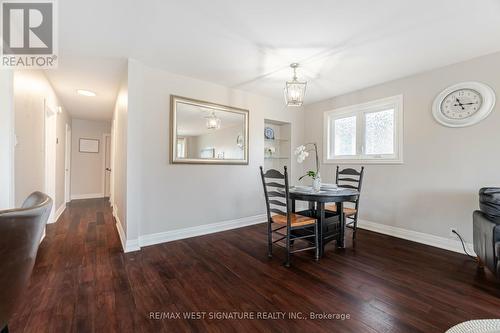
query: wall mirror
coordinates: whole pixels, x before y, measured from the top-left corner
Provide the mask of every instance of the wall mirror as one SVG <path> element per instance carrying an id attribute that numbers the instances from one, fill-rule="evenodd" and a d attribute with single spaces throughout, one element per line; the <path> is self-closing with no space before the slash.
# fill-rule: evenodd
<path id="1" fill-rule="evenodd" d="M 171 138 L 170 157 L 171 163 L 202 164 L 248 164 L 249 111 L 242 109 L 171 95 Z"/>

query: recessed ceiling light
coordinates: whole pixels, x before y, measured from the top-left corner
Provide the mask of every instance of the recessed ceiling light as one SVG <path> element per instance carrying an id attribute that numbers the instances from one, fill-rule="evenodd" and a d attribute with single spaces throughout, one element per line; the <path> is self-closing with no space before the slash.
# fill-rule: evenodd
<path id="1" fill-rule="evenodd" d="M 96 96 L 96 93 L 91 91 L 87 90 L 78 89 L 77 92 L 78 94 L 83 96 L 92 97 Z"/>

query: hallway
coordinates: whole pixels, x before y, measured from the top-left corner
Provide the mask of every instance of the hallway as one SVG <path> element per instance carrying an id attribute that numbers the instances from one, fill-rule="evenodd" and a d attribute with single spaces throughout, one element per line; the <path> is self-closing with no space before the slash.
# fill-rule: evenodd
<path id="1" fill-rule="evenodd" d="M 127 292 L 130 288 L 124 268 L 124 257 L 108 202 L 104 199 L 92 199 L 90 200 L 77 200 L 70 203 L 58 222 L 47 226 L 47 234 L 40 247 L 30 286 L 24 298 L 25 302 L 18 307 L 18 311 L 10 324 L 10 331 L 15 332 L 70 332 L 115 331 L 122 328 L 130 328 L 133 315 L 120 313 L 120 309 L 132 309 L 126 306 L 120 307 L 116 305 L 134 303 Z"/>

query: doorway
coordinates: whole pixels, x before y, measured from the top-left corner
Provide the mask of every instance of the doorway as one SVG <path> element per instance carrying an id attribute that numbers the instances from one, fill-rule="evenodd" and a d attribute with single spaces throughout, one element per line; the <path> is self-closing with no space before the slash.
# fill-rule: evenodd
<path id="1" fill-rule="evenodd" d="M 65 203 L 67 203 L 71 201 L 71 148 L 72 144 L 71 133 L 71 127 L 67 124 L 66 123 L 65 145 Z"/>
<path id="2" fill-rule="evenodd" d="M 103 138 L 104 144 L 104 189 L 103 194 L 104 192 L 104 197 L 109 198 L 110 196 L 110 191 L 111 171 L 112 173 L 111 166 L 111 134 L 104 134 Z"/>

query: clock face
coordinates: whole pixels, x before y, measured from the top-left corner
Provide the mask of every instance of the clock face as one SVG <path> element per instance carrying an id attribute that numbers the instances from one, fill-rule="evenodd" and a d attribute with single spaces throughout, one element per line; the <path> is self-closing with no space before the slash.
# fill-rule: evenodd
<path id="1" fill-rule="evenodd" d="M 471 89 L 466 88 L 464 89 L 460 89 L 453 91 L 446 96 L 441 103 L 440 110 L 443 115 L 444 116 L 449 119 L 463 119 L 471 117 L 475 114 L 480 110 L 483 103 L 483 99 L 481 95 L 477 90 Z"/>
<path id="2" fill-rule="evenodd" d="M 493 110 L 495 105 L 496 99 L 495 93 L 493 89 L 484 83 L 473 81 L 465 81 L 448 87 L 438 94 L 434 100 L 432 107 L 432 113 L 437 122 L 448 127 L 461 127 L 470 126 L 480 122 L 488 116 Z"/>

